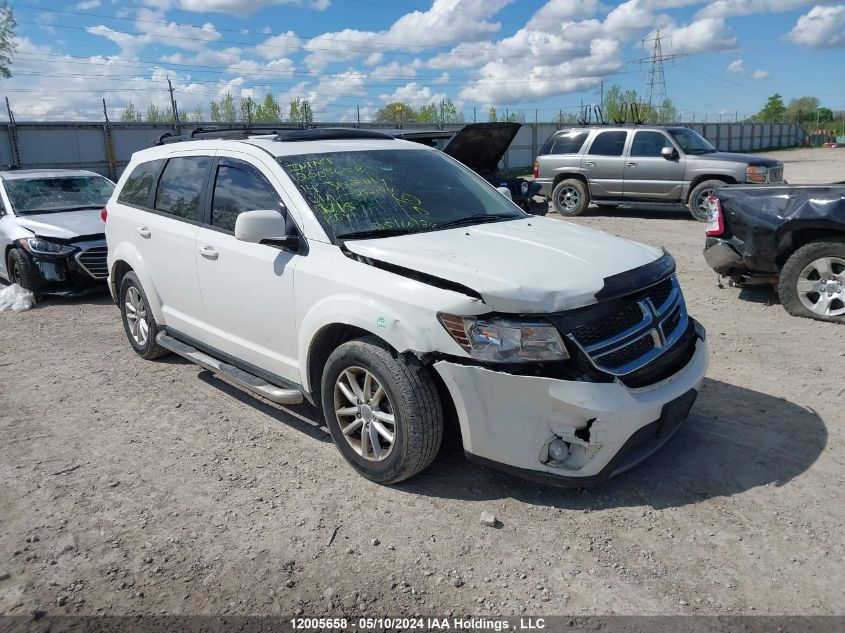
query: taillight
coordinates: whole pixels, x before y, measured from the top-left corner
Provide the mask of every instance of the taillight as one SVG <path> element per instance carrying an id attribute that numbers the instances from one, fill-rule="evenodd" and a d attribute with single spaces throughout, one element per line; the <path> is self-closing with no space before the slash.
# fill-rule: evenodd
<path id="1" fill-rule="evenodd" d="M 536 160 L 533 165 L 533 175 L 535 179 L 539 177 L 539 164 Z"/>
<path id="2" fill-rule="evenodd" d="M 707 202 L 709 213 L 706 236 L 718 236 L 724 234 L 724 220 L 722 206 L 720 201 L 714 194 L 708 197 Z"/>
<path id="3" fill-rule="evenodd" d="M 108 211 L 107 213 L 107 208 L 103 208 L 101 211 L 101 218 L 104 223 L 107 221 Z"/>

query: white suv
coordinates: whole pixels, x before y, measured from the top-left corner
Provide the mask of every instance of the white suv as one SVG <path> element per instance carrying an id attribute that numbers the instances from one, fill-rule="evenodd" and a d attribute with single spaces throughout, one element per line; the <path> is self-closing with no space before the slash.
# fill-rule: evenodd
<path id="1" fill-rule="evenodd" d="M 520 475 L 554 483 L 582 485 L 607 478 L 638 463 L 665 442 L 689 412 L 708 365 L 703 328 L 687 315 L 671 256 L 656 249 L 565 222 L 527 215 L 476 174 L 440 151 L 371 131 L 316 129 L 267 136 L 168 143 L 135 154 L 106 209 L 110 289 L 121 310 L 130 345 L 145 359 L 175 352 L 274 402 L 294 404 L 306 399 L 321 409 L 339 451 L 360 474 L 379 483 L 398 482 L 426 468 L 439 450 L 445 420 L 457 420 L 467 457 Z"/>

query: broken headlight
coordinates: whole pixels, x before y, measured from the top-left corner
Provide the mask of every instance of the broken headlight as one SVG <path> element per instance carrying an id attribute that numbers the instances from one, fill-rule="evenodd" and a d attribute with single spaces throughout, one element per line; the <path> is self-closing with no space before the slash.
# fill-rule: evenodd
<path id="1" fill-rule="evenodd" d="M 50 255 L 57 256 L 68 255 L 74 252 L 76 248 L 72 246 L 49 241 L 39 237 L 22 238 L 18 242 L 24 250 L 34 255 Z"/>
<path id="2" fill-rule="evenodd" d="M 454 340 L 473 358 L 480 361 L 510 363 L 561 361 L 570 358 L 559 333 L 551 324 L 541 321 L 526 321 L 497 317 L 483 318 L 458 316 L 439 312 L 438 317 L 441 323 Z"/>

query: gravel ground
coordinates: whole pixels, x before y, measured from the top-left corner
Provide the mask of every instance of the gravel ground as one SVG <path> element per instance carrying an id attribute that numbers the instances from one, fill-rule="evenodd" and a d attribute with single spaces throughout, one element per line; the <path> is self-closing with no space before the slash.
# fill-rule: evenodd
<path id="1" fill-rule="evenodd" d="M 763 153 L 767 156 L 778 159 L 784 162 L 784 177 L 790 184 L 812 184 L 845 183 L 845 148 L 810 148 L 768 152 Z"/>
<path id="2" fill-rule="evenodd" d="M 105 296 L 75 301 L 46 300 L 30 312 L 0 314 L 0 596 L 0 614 L 28 614 L 39 608 L 51 614 L 365 614 L 376 616 L 422 613 L 529 614 L 845 614 L 845 506 L 842 486 L 845 457 L 845 330 L 840 326 L 789 317 L 769 290 L 721 288 L 702 259 L 703 227 L 681 212 L 595 211 L 575 221 L 666 248 L 675 255 L 691 313 L 707 327 L 713 364 L 690 418 L 666 446 L 644 464 L 592 490 L 563 490 L 532 484 L 466 462 L 453 437 L 427 471 L 395 488 L 367 483 L 347 467 L 308 407 L 281 408 L 248 395 L 176 356 L 149 363 L 134 355 L 124 337 L 117 310 Z M 483 511 L 496 515 L 499 529 L 480 523 Z"/>

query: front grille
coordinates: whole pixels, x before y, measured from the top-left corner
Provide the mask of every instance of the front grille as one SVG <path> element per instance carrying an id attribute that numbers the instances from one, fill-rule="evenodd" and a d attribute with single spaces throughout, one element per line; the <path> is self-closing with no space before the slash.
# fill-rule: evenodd
<path id="1" fill-rule="evenodd" d="M 689 323 L 682 294 L 674 275 L 646 289 L 631 293 L 597 309 L 595 318 L 567 330 L 563 322 L 558 320 L 558 327 L 578 349 L 577 358 L 585 358 L 597 369 L 615 376 L 623 376 L 638 371 L 671 349 L 681 337 Z"/>
<path id="2" fill-rule="evenodd" d="M 783 167 L 778 167 L 769 169 L 768 175 L 768 179 L 770 183 L 778 183 L 782 182 L 783 176 Z"/>
<path id="3" fill-rule="evenodd" d="M 104 279 L 108 276 L 107 257 L 108 250 L 106 246 L 96 246 L 87 249 L 78 254 L 76 258 L 81 267 L 94 279 Z"/>
<path id="4" fill-rule="evenodd" d="M 673 278 L 667 278 L 667 279 L 648 289 L 646 295 L 655 308 L 661 308 L 668 299 L 673 289 Z"/>
<path id="5" fill-rule="evenodd" d="M 631 303 L 618 312 L 595 322 L 577 327 L 573 333 L 578 342 L 585 346 L 590 346 L 618 335 L 642 322 L 645 316 L 638 303 Z"/>
<path id="6" fill-rule="evenodd" d="M 635 361 L 655 348 L 655 344 L 654 340 L 651 336 L 647 335 L 635 342 L 622 348 L 617 351 L 601 356 L 596 359 L 601 366 L 616 369 Z"/>

